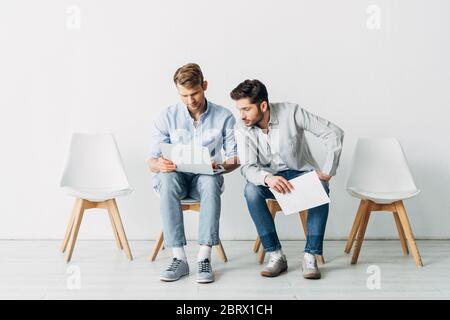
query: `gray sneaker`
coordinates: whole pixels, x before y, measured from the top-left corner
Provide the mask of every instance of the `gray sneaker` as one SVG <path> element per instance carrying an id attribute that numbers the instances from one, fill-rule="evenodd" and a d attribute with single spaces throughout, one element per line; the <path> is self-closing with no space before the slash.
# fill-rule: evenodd
<path id="1" fill-rule="evenodd" d="M 212 272 L 211 264 L 208 258 L 198 262 L 198 272 L 196 281 L 199 283 L 210 283 L 214 281 L 215 280 L 213 270 Z"/>
<path id="2" fill-rule="evenodd" d="M 179 279 L 184 276 L 189 274 L 189 267 L 187 262 L 180 259 L 178 259 L 174 257 L 167 269 L 163 271 L 160 275 L 160 280 L 163 281 L 175 281 Z"/>
<path id="3" fill-rule="evenodd" d="M 275 257 L 270 257 L 268 263 L 261 272 L 261 275 L 267 277 L 275 277 L 281 274 L 282 273 L 287 271 L 288 267 L 286 257 L 284 254 L 282 256 L 274 258 Z"/>
<path id="4" fill-rule="evenodd" d="M 306 279 L 320 279 L 321 277 L 321 273 L 318 267 L 316 258 L 314 255 L 314 260 L 306 259 L 308 258 L 303 257 L 302 263 L 302 267 L 303 277 Z"/>

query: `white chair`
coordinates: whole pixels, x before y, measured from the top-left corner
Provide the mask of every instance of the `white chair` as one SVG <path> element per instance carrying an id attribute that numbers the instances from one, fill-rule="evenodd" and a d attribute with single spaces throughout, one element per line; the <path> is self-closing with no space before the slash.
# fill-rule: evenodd
<path id="1" fill-rule="evenodd" d="M 372 211 L 389 211 L 393 213 L 404 256 L 409 253 L 407 243 L 411 251 L 417 266 L 423 266 L 404 205 L 403 200 L 413 197 L 420 193 L 415 184 L 399 141 L 393 138 L 376 139 L 370 138 L 360 138 L 357 143 L 351 167 L 351 171 L 347 183 L 347 191 L 354 197 L 361 199 L 359 207 L 346 245 L 345 252 L 350 253 L 356 234 L 358 235 L 351 263 L 356 265 L 362 244 L 370 215 Z"/>
<path id="2" fill-rule="evenodd" d="M 66 263 L 71 260 L 72 255 L 82 219 L 85 210 L 93 208 L 102 208 L 108 211 L 118 249 L 123 249 L 130 260 L 133 259 L 117 206 L 115 198 L 131 193 L 132 189 L 129 184 L 124 169 L 121 157 L 114 137 L 110 134 L 95 134 L 73 133 L 63 173 L 60 186 L 66 193 L 76 198 L 73 210 L 66 232 L 61 249 L 64 253 L 68 247 L 66 255 Z"/>
<path id="3" fill-rule="evenodd" d="M 200 201 L 190 198 L 185 198 L 181 200 L 182 212 L 187 211 L 200 212 Z M 153 263 L 161 249 L 164 249 L 163 243 L 164 241 L 164 234 L 162 229 L 159 234 L 154 247 L 151 254 L 150 259 Z M 217 252 L 219 256 L 222 261 L 227 262 L 227 257 L 222 244 L 219 239 L 219 244 L 215 246 L 217 248 Z M 155 191 L 156 194 L 159 198 L 159 193 Z M 225 189 L 222 187 L 222 191 Z"/>

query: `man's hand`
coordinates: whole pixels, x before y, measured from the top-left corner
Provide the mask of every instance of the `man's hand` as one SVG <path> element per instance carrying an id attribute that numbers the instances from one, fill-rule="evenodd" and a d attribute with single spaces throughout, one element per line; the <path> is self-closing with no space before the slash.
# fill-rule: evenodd
<path id="1" fill-rule="evenodd" d="M 330 176 L 318 170 L 316 170 L 316 172 L 320 180 L 327 181 L 328 181 L 333 177 L 331 176 Z"/>
<path id="2" fill-rule="evenodd" d="M 240 166 L 238 157 L 237 156 L 233 156 L 225 161 L 220 165 L 226 170 L 220 174 L 223 174 L 229 173 L 231 172 Z M 215 160 L 213 160 L 211 161 L 213 169 L 220 169 L 219 165 L 217 164 Z"/>
<path id="3" fill-rule="evenodd" d="M 274 189 L 278 192 L 283 194 L 288 193 L 289 193 L 294 190 L 294 188 L 290 182 L 283 177 L 281 176 L 266 175 L 264 182 L 270 187 Z"/>
<path id="4" fill-rule="evenodd" d="M 176 165 L 171 161 L 166 159 L 161 156 L 161 157 L 158 158 L 157 165 L 159 172 L 167 173 L 168 172 L 172 172 L 176 170 Z"/>

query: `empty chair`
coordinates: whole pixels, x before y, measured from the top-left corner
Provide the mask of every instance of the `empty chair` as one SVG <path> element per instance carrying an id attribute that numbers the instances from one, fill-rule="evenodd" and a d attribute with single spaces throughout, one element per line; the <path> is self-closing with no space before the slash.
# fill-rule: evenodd
<path id="1" fill-rule="evenodd" d="M 423 266 L 404 205 L 403 200 L 416 196 L 420 192 L 415 184 L 399 141 L 393 138 L 374 139 L 370 138 L 360 138 L 357 143 L 351 167 L 351 171 L 347 183 L 347 190 L 352 196 L 361 199 L 360 204 L 346 245 L 345 252 L 350 253 L 356 234 L 357 236 L 356 243 L 351 263 L 355 264 L 358 258 L 371 212 L 376 211 L 389 211 L 393 214 L 404 255 L 408 255 L 408 244 L 417 266 Z"/>
<path id="2" fill-rule="evenodd" d="M 62 177 L 60 186 L 67 194 L 76 198 L 75 203 L 62 245 L 61 251 L 65 252 L 67 248 L 66 261 L 70 262 L 85 209 L 94 208 L 107 209 L 110 219 L 117 246 L 124 250 L 129 259 L 132 260 L 132 255 L 116 203 L 116 198 L 133 192 L 126 176 L 121 157 L 114 137 L 110 134 L 96 134 L 74 133 L 71 140 L 69 150 Z"/>

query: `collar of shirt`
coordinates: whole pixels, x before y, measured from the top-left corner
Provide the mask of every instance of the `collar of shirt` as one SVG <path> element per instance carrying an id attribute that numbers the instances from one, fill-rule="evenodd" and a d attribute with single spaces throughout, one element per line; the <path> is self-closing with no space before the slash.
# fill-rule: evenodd
<path id="1" fill-rule="evenodd" d="M 207 117 L 210 111 L 209 103 L 208 102 L 206 98 L 205 97 L 206 110 L 200 115 L 199 122 L 200 123 Z M 186 117 L 191 120 L 193 126 L 195 120 L 191 115 L 186 105 L 183 104 L 184 108 L 183 107 Z"/>

